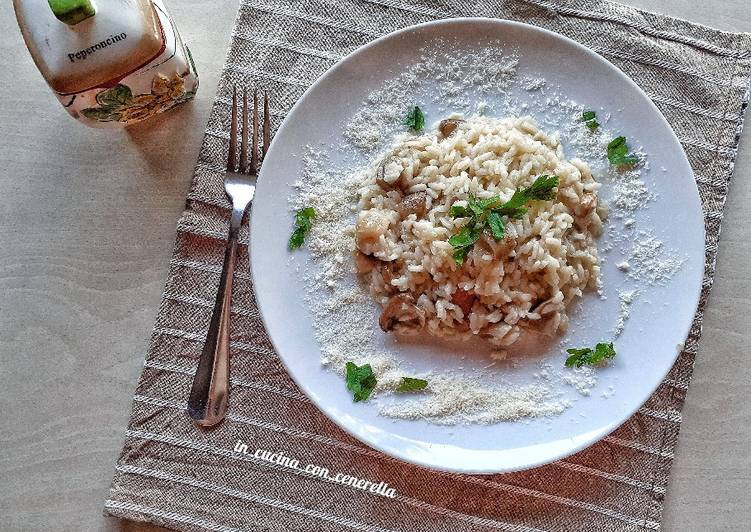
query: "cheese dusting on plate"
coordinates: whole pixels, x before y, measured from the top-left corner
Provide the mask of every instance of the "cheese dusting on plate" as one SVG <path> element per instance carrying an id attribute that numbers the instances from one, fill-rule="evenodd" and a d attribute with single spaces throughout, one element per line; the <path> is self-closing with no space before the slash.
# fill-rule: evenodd
<path id="1" fill-rule="evenodd" d="M 564 390 L 574 388 L 580 396 L 589 396 L 597 386 L 597 369 L 563 367 L 567 349 L 566 339 L 545 348 L 545 357 L 515 353 L 514 347 L 504 349 L 504 357 L 490 355 L 481 363 L 457 359 L 450 369 L 420 371 L 400 350 L 407 344 L 398 339 L 384 343 L 378 324 L 379 307 L 356 272 L 353 253 L 356 249 L 356 222 L 358 201 L 372 161 L 387 150 L 396 134 L 409 135 L 403 123 L 407 111 L 417 104 L 426 107 L 428 128 L 451 115 L 478 121 L 482 115 L 494 119 L 524 120 L 532 115 L 553 144 L 560 140 L 569 159 L 580 158 L 597 180 L 605 184 L 601 198 L 609 205 L 610 216 L 604 230 L 600 259 L 629 263 L 629 270 L 617 272 L 632 285 L 620 300 L 621 312 L 613 317 L 612 338 L 592 338 L 593 342 L 612 341 L 627 328 L 628 315 L 645 285 L 666 283 L 681 266 L 681 257 L 662 243 L 638 213 L 656 198 L 642 176 L 649 163 L 641 147 L 633 153 L 639 162 L 629 169 L 615 168 L 607 162 L 607 146 L 618 134 L 609 129 L 612 118 L 606 110 L 598 111 L 598 128 L 592 129 L 581 121 L 583 106 L 560 94 L 542 77 L 517 77 L 518 60 L 514 53 L 489 44 L 482 54 L 449 53 L 451 43 L 439 43 L 423 50 L 412 69 L 399 73 L 363 101 L 361 108 L 342 129 L 342 135 L 333 146 L 309 147 L 303 158 L 303 171 L 289 200 L 292 211 L 305 207 L 314 208 L 316 215 L 305 244 L 311 254 L 309 263 L 297 262 L 297 268 L 306 285 L 305 299 L 322 353 L 321 365 L 344 376 L 345 363 L 370 364 L 378 380 L 370 400 L 382 415 L 400 419 L 421 419 L 438 424 L 489 423 L 559 415 L 572 405 Z M 395 393 L 404 375 L 428 380 L 427 388 L 414 394 Z M 527 383 L 513 379 L 515 368 L 522 364 L 537 364 L 539 369 Z M 582 313 L 571 316 L 571 328 L 586 327 Z M 517 88 L 525 92 L 524 102 L 514 95 Z M 332 163 L 333 154 L 345 162 Z"/>

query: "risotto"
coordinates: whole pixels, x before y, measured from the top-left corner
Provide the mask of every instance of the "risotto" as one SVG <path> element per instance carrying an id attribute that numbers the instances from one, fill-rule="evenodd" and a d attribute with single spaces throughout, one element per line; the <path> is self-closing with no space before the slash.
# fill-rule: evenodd
<path id="1" fill-rule="evenodd" d="M 567 306 L 589 289 L 599 287 L 599 263 L 596 239 L 601 233 L 605 210 L 598 202 L 598 185 L 584 161 L 566 158 L 557 136 L 542 132 L 531 118 L 496 118 L 476 116 L 465 120 L 455 115 L 418 135 L 398 135 L 389 151 L 363 172 L 355 234 L 355 266 L 383 310 L 378 322 L 383 330 L 399 334 L 426 332 L 434 336 L 478 335 L 498 346 L 510 346 L 526 332 L 554 336 L 568 327 Z M 547 179 L 549 191 L 513 210 L 518 198 Z M 471 235 L 469 246 L 463 236 Z"/>

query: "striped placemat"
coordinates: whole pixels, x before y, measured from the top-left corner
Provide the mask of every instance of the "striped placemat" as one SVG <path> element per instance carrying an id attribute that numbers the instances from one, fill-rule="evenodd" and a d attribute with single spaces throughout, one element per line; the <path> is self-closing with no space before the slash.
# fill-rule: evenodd
<path id="1" fill-rule="evenodd" d="M 724 32 L 608 2 L 592 0 L 479 0 L 472 2 L 454 0 L 243 0 L 184 212 L 180 220 L 171 266 L 127 432 L 105 511 L 114 516 L 152 522 L 180 530 L 264 530 L 273 531 L 384 530 L 433 531 L 624 530 L 659 529 L 663 500 L 681 421 L 681 412 L 701 333 L 702 315 L 713 280 L 722 213 L 735 158 L 751 79 L 751 35 Z M 197 431 L 183 411 L 212 308 L 221 265 L 229 212 L 222 185 L 231 87 L 235 84 L 264 89 L 275 95 L 272 122 L 274 130 L 307 87 L 345 54 L 381 35 L 420 22 L 454 16 L 485 16 L 523 21 L 562 33 L 602 54 L 634 79 L 661 109 L 683 144 L 695 173 L 704 210 L 706 230 L 706 270 L 700 304 L 682 355 L 656 393 L 638 413 L 605 440 L 563 461 L 521 473 L 481 476 L 440 473 L 404 463 L 372 450 L 339 430 L 296 389 L 272 348 L 261 323 L 248 273 L 248 251 L 241 248 L 234 297 L 232 343 L 233 400 L 227 422 L 210 432 Z M 296 470 L 274 459 L 279 450 L 300 464 Z M 379 486 L 372 491 L 359 489 L 343 475 Z"/>

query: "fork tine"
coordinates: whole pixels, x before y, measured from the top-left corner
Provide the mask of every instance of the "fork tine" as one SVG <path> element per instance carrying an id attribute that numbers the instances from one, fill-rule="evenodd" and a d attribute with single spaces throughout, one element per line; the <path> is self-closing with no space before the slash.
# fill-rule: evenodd
<path id="1" fill-rule="evenodd" d="M 269 104 L 268 93 L 264 90 L 264 105 L 263 128 L 263 136 L 262 161 L 264 160 L 269 147 L 270 141 L 270 119 Z"/>
<path id="2" fill-rule="evenodd" d="M 227 171 L 235 171 L 236 161 L 237 126 L 237 108 L 236 87 L 233 87 L 233 96 L 231 116 L 231 123 L 229 149 L 227 167 Z"/>
<path id="3" fill-rule="evenodd" d="M 247 172 L 248 162 L 248 106 L 247 89 L 243 89 L 243 106 L 242 111 L 241 134 L 240 166 L 238 170 L 242 173 Z"/>
<path id="4" fill-rule="evenodd" d="M 254 175 L 257 174 L 258 168 L 258 106 L 257 89 L 255 89 L 253 97 L 253 114 L 252 119 L 253 123 L 252 132 L 252 144 L 251 161 L 249 170 L 249 173 Z"/>

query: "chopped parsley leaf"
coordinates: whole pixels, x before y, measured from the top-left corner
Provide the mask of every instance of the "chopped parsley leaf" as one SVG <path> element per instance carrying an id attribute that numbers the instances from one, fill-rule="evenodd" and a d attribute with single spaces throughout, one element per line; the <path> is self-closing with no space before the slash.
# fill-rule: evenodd
<path id="1" fill-rule="evenodd" d="M 496 211 L 491 211 L 488 215 L 487 219 L 489 227 L 493 236 L 496 240 L 500 240 L 504 238 L 505 230 L 504 223 L 501 214 Z"/>
<path id="2" fill-rule="evenodd" d="M 455 248 L 471 246 L 478 240 L 481 234 L 481 229 L 476 227 L 464 227 L 457 233 L 449 238 L 449 243 Z"/>
<path id="3" fill-rule="evenodd" d="M 610 163 L 616 166 L 630 166 L 635 164 L 638 162 L 638 158 L 634 154 L 629 154 L 629 150 L 625 136 L 619 136 L 612 140 L 607 147 L 607 156 Z"/>
<path id="4" fill-rule="evenodd" d="M 453 258 L 457 265 L 463 265 L 467 255 L 481 235 L 482 233 L 482 227 L 475 225 L 475 219 L 474 215 L 471 219 L 470 224 L 464 227 L 456 234 L 450 237 L 448 241 L 454 248 Z"/>
<path id="5" fill-rule="evenodd" d="M 485 210 L 482 203 L 478 202 L 474 196 L 474 195 L 470 194 L 468 201 L 468 207 L 471 212 L 475 215 L 482 215 Z"/>
<path id="6" fill-rule="evenodd" d="M 565 360 L 565 366 L 570 367 L 574 366 L 579 368 L 585 365 L 597 365 L 603 362 L 607 359 L 611 359 L 616 356 L 616 352 L 612 342 L 608 343 L 597 343 L 594 350 L 590 348 L 572 349 L 566 349 L 570 356 Z"/>
<path id="7" fill-rule="evenodd" d="M 545 201 L 554 199 L 556 195 L 554 188 L 558 186 L 559 181 L 558 176 L 540 175 L 529 188 L 524 189 L 523 193 L 526 199 L 525 203 L 534 200 L 538 200 Z"/>
<path id="8" fill-rule="evenodd" d="M 466 206 L 454 204 L 450 209 L 449 214 L 453 217 L 464 217 L 469 216 Z"/>
<path id="9" fill-rule="evenodd" d="M 307 207 L 298 210 L 295 215 L 295 227 L 292 234 L 289 239 L 288 244 L 288 248 L 290 251 L 298 248 L 303 244 L 305 237 L 312 227 L 312 222 L 316 215 L 315 210 L 311 207 Z"/>
<path id="10" fill-rule="evenodd" d="M 404 125 L 408 126 L 413 130 L 417 132 L 421 131 L 424 127 L 425 123 L 425 116 L 421 109 L 417 106 L 413 106 L 415 107 L 410 108 L 404 121 Z"/>
<path id="11" fill-rule="evenodd" d="M 582 113 L 582 119 L 585 123 L 585 124 L 591 131 L 595 131 L 599 127 L 599 123 L 596 119 L 596 112 L 591 110 L 587 110 Z"/>
<path id="12" fill-rule="evenodd" d="M 428 386 L 428 381 L 423 379 L 407 377 L 402 377 L 396 391 L 399 392 L 408 392 L 419 391 L 424 389 Z"/>
<path id="13" fill-rule="evenodd" d="M 452 256 L 454 260 L 457 265 L 462 266 L 465 261 L 468 254 L 472 247 L 465 247 L 455 248 Z"/>
<path id="14" fill-rule="evenodd" d="M 491 209 L 499 207 L 502 203 L 500 197 L 496 196 L 479 200 L 478 203 L 479 206 L 483 212 Z"/>
<path id="15" fill-rule="evenodd" d="M 377 381 L 369 363 L 362 366 L 358 366 L 351 362 L 347 362 L 345 367 L 346 371 L 346 383 L 347 389 L 353 393 L 354 402 L 364 401 L 368 398 L 378 382 Z"/>

